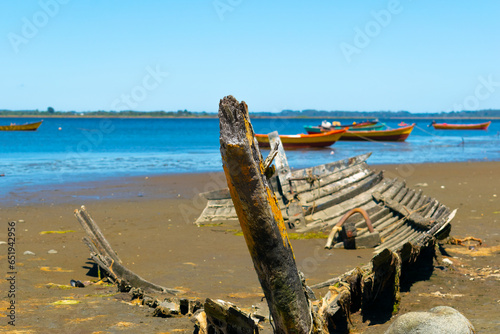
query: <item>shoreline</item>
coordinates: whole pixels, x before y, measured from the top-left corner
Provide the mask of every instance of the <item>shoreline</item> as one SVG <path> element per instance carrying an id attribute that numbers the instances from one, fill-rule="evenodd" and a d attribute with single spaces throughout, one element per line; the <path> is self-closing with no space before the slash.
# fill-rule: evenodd
<path id="1" fill-rule="evenodd" d="M 0 193 L 0 199 L 4 207 L 28 205 L 45 202 L 61 204 L 71 202 L 75 199 L 92 200 L 125 200 L 148 196 L 155 199 L 164 198 L 171 198 L 176 195 L 171 191 L 159 192 L 155 186 L 156 182 L 170 184 L 173 180 L 191 178 L 197 180 L 200 185 L 209 180 L 209 190 L 201 190 L 197 193 L 228 187 L 222 169 L 218 171 L 205 171 L 153 173 L 139 173 L 135 175 L 125 175 L 115 176 L 111 175 L 85 176 L 84 180 L 77 181 L 69 180 L 58 182 L 52 182 L 30 185 L 24 185 L 10 190 L 4 194 Z M 437 169 L 442 169 L 449 165 L 466 166 L 473 164 L 491 164 L 497 167 L 490 167 L 500 169 L 500 161 L 488 161 L 477 160 L 464 162 L 439 162 L 396 164 L 367 164 L 374 170 L 389 170 L 392 176 L 403 179 L 413 170 L 427 166 L 432 166 Z M 394 173 L 399 168 L 400 172 Z M 202 188 L 194 186 L 195 189 Z"/>
<path id="2" fill-rule="evenodd" d="M 318 116 L 258 116 L 250 114 L 250 118 L 253 119 L 328 119 L 364 119 L 368 120 L 381 118 L 387 120 L 405 120 L 409 119 L 432 120 L 500 120 L 500 117 L 496 116 L 484 117 L 474 117 L 476 116 L 466 117 L 440 116 L 435 117 L 429 116 L 419 116 L 401 117 L 403 116 L 393 117 L 367 116 L 366 117 L 360 116 L 336 116 L 332 115 Z M 212 115 L 175 116 L 152 116 L 142 115 L 138 116 L 102 115 L 0 115 L 0 119 L 3 118 L 94 118 L 131 119 L 217 119 L 218 117 L 217 112 Z"/>

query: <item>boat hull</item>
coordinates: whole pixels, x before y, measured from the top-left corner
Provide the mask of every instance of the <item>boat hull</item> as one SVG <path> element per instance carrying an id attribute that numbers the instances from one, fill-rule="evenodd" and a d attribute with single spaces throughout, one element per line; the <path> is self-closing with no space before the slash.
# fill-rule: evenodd
<path id="1" fill-rule="evenodd" d="M 43 121 L 39 121 L 41 122 L 29 123 L 30 124 L 14 125 L 16 124 L 10 125 L 0 126 L 0 131 L 36 131 Z"/>
<path id="2" fill-rule="evenodd" d="M 341 129 L 339 130 L 335 130 L 325 133 L 316 134 L 282 135 L 279 136 L 284 148 L 308 148 L 327 147 L 332 145 L 341 138 L 342 135 L 346 133 L 346 129 Z M 261 134 L 255 134 L 260 147 L 267 148 L 265 147 L 270 147 L 269 139 L 267 135 Z"/>
<path id="3" fill-rule="evenodd" d="M 337 126 L 333 126 L 330 128 L 325 128 L 321 126 L 307 126 L 309 125 L 304 126 L 305 129 L 308 134 L 312 134 L 323 133 L 331 131 L 335 129 L 343 129 L 343 128 L 351 130 L 379 130 L 385 127 L 385 124 L 381 123 L 373 122 L 361 122 L 363 123 L 358 123 L 354 125 Z"/>
<path id="4" fill-rule="evenodd" d="M 386 130 L 360 131 L 348 131 L 338 140 L 347 141 L 385 141 L 400 142 L 406 140 L 413 130 L 415 123 L 409 126 L 396 129 Z"/>
<path id="5" fill-rule="evenodd" d="M 475 124 L 454 124 L 440 123 L 436 123 L 432 124 L 434 128 L 434 129 L 441 130 L 487 130 L 487 129 L 491 123 L 491 121 L 488 122 Z"/>

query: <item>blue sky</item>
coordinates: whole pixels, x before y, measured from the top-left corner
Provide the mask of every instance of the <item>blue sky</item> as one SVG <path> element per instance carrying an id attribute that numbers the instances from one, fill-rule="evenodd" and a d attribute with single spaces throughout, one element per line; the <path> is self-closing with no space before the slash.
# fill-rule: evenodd
<path id="1" fill-rule="evenodd" d="M 353 110 L 409 110 L 413 113 L 500 108 L 500 1 L 419 1 L 415 0 L 367 1 L 293 1 L 225 0 L 143 1 L 52 0 L 26 1 L 3 1 L 0 5 L 0 70 L 0 109 L 46 109 L 51 106 L 58 110 L 168 110 L 217 111 L 219 99 L 229 94 L 247 102 L 251 111 L 280 111 L 284 109 Z"/>

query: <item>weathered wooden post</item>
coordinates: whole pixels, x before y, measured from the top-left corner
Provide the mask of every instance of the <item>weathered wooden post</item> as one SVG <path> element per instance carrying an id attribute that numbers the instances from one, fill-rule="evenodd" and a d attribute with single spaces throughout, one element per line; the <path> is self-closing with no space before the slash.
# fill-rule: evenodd
<path id="1" fill-rule="evenodd" d="M 296 265 L 292 248 L 288 238 L 281 211 L 277 205 L 276 198 L 265 175 L 265 169 L 249 118 L 247 105 L 243 102 L 239 103 L 233 96 L 227 96 L 221 100 L 219 106 L 220 136 L 221 152 L 224 170 L 231 195 L 245 239 L 269 307 L 274 323 L 275 333 L 309 333 L 312 326 L 312 317 L 308 301 L 301 282 Z"/>

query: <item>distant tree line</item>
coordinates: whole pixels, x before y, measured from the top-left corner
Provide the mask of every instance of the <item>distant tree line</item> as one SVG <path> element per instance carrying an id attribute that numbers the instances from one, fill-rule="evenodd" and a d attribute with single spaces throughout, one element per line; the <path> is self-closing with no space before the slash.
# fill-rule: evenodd
<path id="1" fill-rule="evenodd" d="M 460 111 L 429 113 L 413 113 L 406 111 L 329 111 L 321 110 L 308 109 L 304 110 L 283 110 L 279 113 L 267 112 L 251 112 L 251 117 L 276 117 L 299 118 L 318 118 L 320 117 L 329 118 L 412 118 L 500 118 L 500 110 L 494 109 L 471 111 Z M 203 111 L 197 112 L 185 110 L 171 111 L 105 111 L 101 110 L 95 111 L 85 111 L 81 112 L 73 111 L 55 111 L 53 107 L 48 107 L 47 111 L 31 110 L 0 110 L 0 116 L 58 116 L 73 116 L 108 117 L 210 117 L 214 118 L 217 117 L 217 113 Z"/>
<path id="2" fill-rule="evenodd" d="M 439 118 L 500 118 L 500 110 L 492 110 L 494 109 L 471 111 L 460 111 L 429 113 L 412 113 L 408 111 L 326 111 L 320 110 L 309 109 L 301 111 L 295 110 L 284 110 L 279 113 L 263 112 L 250 113 L 255 116 L 266 117 L 297 117 L 308 118 L 312 117 L 339 118 L 430 118 L 434 117 Z"/>
<path id="3" fill-rule="evenodd" d="M 185 110 L 171 111 L 134 111 L 130 110 L 124 111 L 104 111 L 100 110 L 96 111 L 56 111 L 50 106 L 47 111 L 31 110 L 0 110 L 0 116 L 59 116 L 63 117 L 66 116 L 88 116 L 111 117 L 216 117 L 217 113 L 209 113 L 204 111 L 200 112 L 193 112 Z"/>

